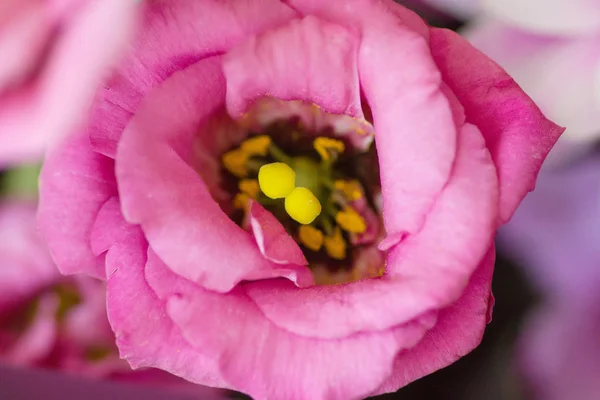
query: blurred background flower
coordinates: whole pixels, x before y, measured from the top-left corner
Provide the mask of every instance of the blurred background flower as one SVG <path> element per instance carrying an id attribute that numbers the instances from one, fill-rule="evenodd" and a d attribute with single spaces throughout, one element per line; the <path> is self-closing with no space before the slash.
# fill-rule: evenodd
<path id="1" fill-rule="evenodd" d="M 134 1 L 112 0 L 3 0 L 0 4 L 0 95 L 0 167 L 26 160 L 32 161 L 39 158 L 46 147 L 73 130 L 83 120 L 96 89 L 126 47 L 133 30 L 137 8 Z"/>
<path id="2" fill-rule="evenodd" d="M 119 357 L 114 335 L 110 327 L 106 313 L 105 283 L 89 277 L 67 277 L 60 274 L 52 261 L 45 244 L 38 233 L 36 218 L 38 165 L 34 164 L 2 171 L 0 175 L 0 364 L 13 367 L 54 369 L 70 375 L 89 378 L 133 383 L 164 388 L 179 394 L 186 394 L 194 398 L 224 398 L 225 391 L 194 385 L 163 371 L 152 369 L 131 370 L 127 362 Z M 0 379 L 0 386 L 6 385 Z"/>

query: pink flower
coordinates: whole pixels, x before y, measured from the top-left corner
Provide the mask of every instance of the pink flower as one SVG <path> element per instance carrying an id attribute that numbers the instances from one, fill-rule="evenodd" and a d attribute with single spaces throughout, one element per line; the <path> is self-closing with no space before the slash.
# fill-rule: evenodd
<path id="1" fill-rule="evenodd" d="M 57 140 L 81 122 L 96 90 L 107 69 L 116 59 L 124 49 L 134 21 L 135 1 L 109 0 L 3 0 L 0 6 L 0 126 L 0 167 L 20 161 L 38 159 L 47 145 Z"/>
<path id="2" fill-rule="evenodd" d="M 478 345 L 491 312 L 490 287 L 494 257 L 492 241 L 496 228 L 510 217 L 533 183 L 542 162 L 562 130 L 547 119 L 504 71 L 451 31 L 429 28 L 417 15 L 390 1 L 187 1 L 148 2 L 136 45 L 110 83 L 98 93 L 86 137 L 70 139 L 48 157 L 41 176 L 40 226 L 62 273 L 82 273 L 106 280 L 109 317 L 121 354 L 134 368 L 146 366 L 161 368 L 196 383 L 235 389 L 259 398 L 296 399 L 348 399 L 389 392 L 455 361 Z"/>

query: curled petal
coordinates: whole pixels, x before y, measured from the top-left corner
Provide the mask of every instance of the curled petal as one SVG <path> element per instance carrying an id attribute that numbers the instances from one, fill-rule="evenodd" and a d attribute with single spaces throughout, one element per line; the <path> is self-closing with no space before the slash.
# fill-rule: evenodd
<path id="1" fill-rule="evenodd" d="M 491 294 L 491 286 L 495 256 L 493 245 L 471 278 L 469 284 L 459 300 L 450 306 L 439 311 L 438 321 L 433 329 L 410 351 L 398 354 L 394 364 L 394 370 L 387 380 L 372 396 L 393 391 L 417 379 L 434 372 L 451 364 L 477 347 L 482 339 L 486 323 L 490 321 L 489 312 L 494 300 Z"/>
<path id="2" fill-rule="evenodd" d="M 268 31 L 261 35 L 249 38 L 231 51 L 224 58 L 224 71 L 227 81 L 227 107 L 232 116 L 237 117 L 249 109 L 250 105 L 260 97 L 268 95 L 283 100 L 302 100 L 319 105 L 327 112 L 337 114 L 345 114 L 356 117 L 362 118 L 356 57 L 357 49 L 357 41 L 345 28 L 319 20 L 311 15 L 301 20 L 292 21 L 283 28 Z"/>
<path id="3" fill-rule="evenodd" d="M 256 398 L 295 399 L 300 392 L 304 397 L 322 399 L 339 399 L 358 398 L 374 390 L 384 377 L 388 375 L 395 353 L 413 346 L 435 322 L 435 313 L 425 315 L 409 323 L 388 331 L 353 336 L 335 341 L 310 339 L 290 333 L 271 324 L 239 287 L 227 294 L 219 294 L 193 286 L 168 270 L 158 259 L 146 271 L 148 282 L 167 303 L 167 313 L 182 331 L 185 338 L 212 360 L 225 380 L 235 389 L 249 394 Z M 362 360 L 360 364 L 355 362 L 356 358 Z"/>
<path id="4" fill-rule="evenodd" d="M 90 146 L 88 138 L 79 135 L 68 139 L 59 147 L 50 153 L 45 162 L 40 177 L 40 199 L 38 211 L 38 219 L 41 232 L 49 247 L 50 252 L 59 270 L 64 274 L 83 273 L 99 279 L 105 279 L 104 265 L 102 257 L 98 257 L 92 250 L 90 242 L 90 235 L 98 213 L 106 201 L 118 193 L 114 177 L 114 161 L 93 151 Z"/>
<path id="5" fill-rule="evenodd" d="M 258 246 L 264 256 L 274 262 L 282 264 L 289 264 L 306 265 L 307 262 L 299 246 L 275 217 L 257 202 L 253 200 L 250 210 L 250 223 Z"/>
<path id="6" fill-rule="evenodd" d="M 219 387 L 226 386 L 220 376 L 215 373 L 219 369 L 212 361 L 190 345 L 182 336 L 180 331 L 166 315 L 164 302 L 159 299 L 147 283 L 144 276 L 144 267 L 147 261 L 147 244 L 143 238 L 142 233 L 138 232 L 127 237 L 125 241 L 115 243 L 109 250 L 106 257 L 107 268 L 113 271 L 107 282 L 107 307 L 109 320 L 116 337 L 116 342 L 122 358 L 126 359 L 133 368 L 148 367 L 159 368 L 196 383 Z M 121 225 L 128 225 L 121 217 Z"/>
<path id="7" fill-rule="evenodd" d="M 469 44 L 455 33 L 448 30 L 433 28 L 431 34 L 431 50 L 445 81 L 464 107 L 468 122 L 476 125 L 483 135 L 497 169 L 500 192 L 500 220 L 505 223 L 512 215 L 516 207 L 528 192 L 532 190 L 542 162 L 564 129 L 547 120 L 537 106 L 500 67 Z"/>

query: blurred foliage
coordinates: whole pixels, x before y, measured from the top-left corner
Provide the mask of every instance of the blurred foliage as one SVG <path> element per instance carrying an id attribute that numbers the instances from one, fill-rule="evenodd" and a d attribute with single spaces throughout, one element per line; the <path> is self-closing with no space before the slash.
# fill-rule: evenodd
<path id="1" fill-rule="evenodd" d="M 4 171 L 0 176 L 0 197 L 8 196 L 21 198 L 36 199 L 38 191 L 38 180 L 41 168 L 41 165 L 37 164 L 30 165 L 25 165 L 12 169 Z"/>

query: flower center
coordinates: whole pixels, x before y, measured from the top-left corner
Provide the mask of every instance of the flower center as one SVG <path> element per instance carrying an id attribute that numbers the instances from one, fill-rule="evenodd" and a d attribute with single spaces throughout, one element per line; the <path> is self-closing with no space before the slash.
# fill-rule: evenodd
<path id="1" fill-rule="evenodd" d="M 318 131 L 308 128 L 299 117 L 290 116 L 274 120 L 258 129 L 250 129 L 246 139 L 223 154 L 221 158 L 225 181 L 230 182 L 233 189 L 233 204 L 236 214 L 233 218 L 243 227 L 247 225 L 247 215 L 251 201 L 256 201 L 273 214 L 302 249 L 311 269 L 326 271 L 326 275 L 341 273 L 346 275 L 341 282 L 382 275 L 382 257 L 372 257 L 373 250 L 380 239 L 382 226 L 375 199 L 380 192 L 376 153 L 373 146 L 358 148 L 348 138 L 348 132 L 339 133 L 329 124 Z M 365 263 L 364 250 L 369 250 L 369 266 L 357 272 L 357 264 Z"/>

